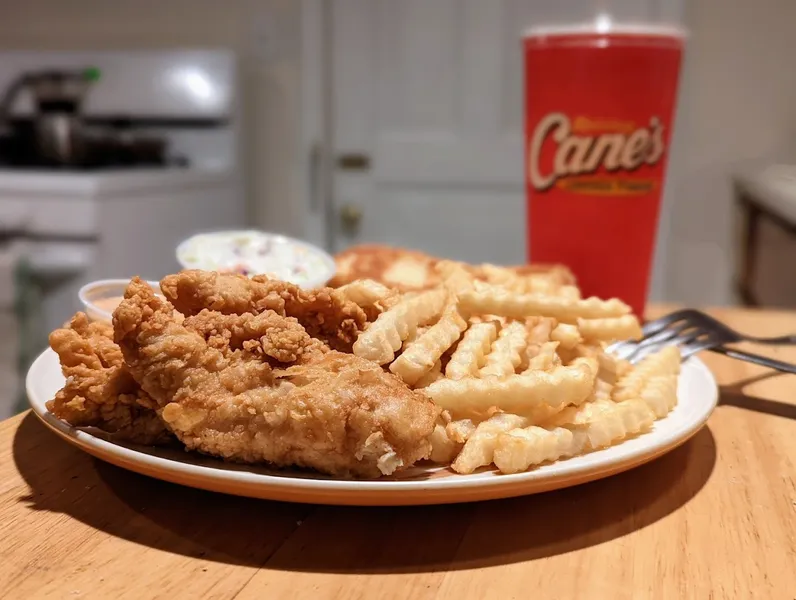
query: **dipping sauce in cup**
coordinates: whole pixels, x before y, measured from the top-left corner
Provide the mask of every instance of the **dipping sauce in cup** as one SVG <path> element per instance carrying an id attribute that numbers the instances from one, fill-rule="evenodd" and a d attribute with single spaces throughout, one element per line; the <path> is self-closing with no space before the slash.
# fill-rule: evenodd
<path id="1" fill-rule="evenodd" d="M 333 258 L 323 250 L 309 243 L 285 236 L 252 230 L 238 231 L 223 231 L 197 234 L 181 243 L 176 252 L 178 260 L 183 268 L 237 273 L 249 276 L 256 275 L 265 275 L 272 278 L 293 283 L 307 289 L 324 286 L 335 273 L 336 267 Z"/>
<path id="2" fill-rule="evenodd" d="M 97 321 L 111 322 L 113 312 L 123 299 L 125 290 L 130 282 L 130 279 L 109 279 L 95 281 L 84 285 L 78 292 L 79 298 L 84 306 L 86 313 L 90 320 Z M 147 281 L 148 285 L 162 298 L 159 282 Z"/>

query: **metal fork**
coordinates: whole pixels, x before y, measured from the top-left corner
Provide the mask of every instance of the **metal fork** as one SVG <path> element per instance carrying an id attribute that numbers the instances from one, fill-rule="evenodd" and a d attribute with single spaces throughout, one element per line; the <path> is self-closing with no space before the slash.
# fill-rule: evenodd
<path id="1" fill-rule="evenodd" d="M 789 335 L 765 338 L 742 334 L 701 311 L 688 309 L 672 313 L 644 325 L 641 339 L 622 342 L 613 345 L 608 349 L 631 362 L 636 362 L 650 352 L 667 345 L 678 345 L 684 360 L 702 350 L 711 350 L 738 359 L 786 372 L 796 373 L 796 365 L 743 351 L 725 348 L 725 344 L 747 341 L 767 345 L 781 345 L 796 344 L 796 335 Z"/>

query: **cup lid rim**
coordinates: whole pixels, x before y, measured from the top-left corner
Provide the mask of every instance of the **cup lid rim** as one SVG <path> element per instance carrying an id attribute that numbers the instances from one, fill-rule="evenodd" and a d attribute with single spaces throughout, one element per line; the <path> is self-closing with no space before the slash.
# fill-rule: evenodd
<path id="1" fill-rule="evenodd" d="M 525 29 L 522 34 L 522 38 L 528 38 L 554 36 L 563 36 L 577 34 L 634 35 L 660 37 L 671 37 L 683 39 L 688 38 L 688 32 L 684 27 L 673 24 L 629 23 L 616 23 L 612 22 L 605 24 L 598 21 L 593 22 L 534 26 Z"/>

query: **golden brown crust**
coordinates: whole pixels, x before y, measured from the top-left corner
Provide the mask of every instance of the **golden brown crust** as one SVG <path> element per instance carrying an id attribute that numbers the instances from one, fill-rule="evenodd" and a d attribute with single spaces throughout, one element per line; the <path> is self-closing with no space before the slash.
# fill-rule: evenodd
<path id="1" fill-rule="evenodd" d="M 268 462 L 280 466 L 304 466 L 332 475 L 374 477 L 408 466 L 431 453 L 429 437 L 441 410 L 423 393 L 410 390 L 405 384 L 373 363 L 353 355 L 328 350 L 308 335 L 297 335 L 297 321 L 271 313 L 230 315 L 207 311 L 180 321 L 170 304 L 156 297 L 146 283 L 134 278 L 114 316 L 115 337 L 131 374 L 159 405 L 162 417 L 185 447 L 239 462 Z M 256 338 L 266 320 L 270 344 L 290 350 L 295 362 L 282 365 L 233 346 Z M 214 315 L 218 317 L 217 328 L 210 325 Z M 216 334 L 222 329 L 230 331 L 230 336 Z"/>
<path id="2" fill-rule="evenodd" d="M 371 279 L 399 290 L 404 291 L 427 289 L 440 283 L 439 275 L 432 270 L 437 259 L 422 252 L 375 244 L 366 244 L 352 247 L 336 255 L 337 273 L 329 283 L 330 287 L 338 287 L 359 279 Z"/>
<path id="3" fill-rule="evenodd" d="M 247 277 L 239 274 L 187 270 L 167 277 L 161 281 L 161 288 L 165 296 L 179 312 L 187 316 L 195 315 L 206 309 L 219 313 L 239 315 L 246 313 L 258 314 L 270 310 L 281 316 L 294 317 L 310 336 L 319 338 L 336 350 L 349 351 L 358 334 L 369 320 L 364 310 L 331 288 L 320 288 L 313 290 L 304 290 L 294 284 L 270 279 L 264 276 Z"/>
<path id="4" fill-rule="evenodd" d="M 351 247 L 335 255 L 337 273 L 329 283 L 330 287 L 339 287 L 359 279 L 370 279 L 402 291 L 415 291 L 429 289 L 442 283 L 442 278 L 436 270 L 437 264 L 444 260 L 422 252 L 376 244 L 364 244 Z M 561 285 L 574 285 L 575 277 L 566 266 L 554 264 L 529 264 L 506 267 L 518 275 L 549 274 Z M 475 265 L 463 265 L 478 278 L 482 278 L 479 271 L 480 267 Z"/>
<path id="5" fill-rule="evenodd" d="M 521 276 L 539 274 L 544 274 L 553 276 L 560 285 L 576 285 L 576 278 L 570 269 L 564 265 L 556 264 L 535 263 L 531 264 L 513 266 L 509 267 L 512 271 Z"/>
<path id="6" fill-rule="evenodd" d="M 158 417 L 154 409 L 157 405 L 140 387 L 125 368 L 121 351 L 112 338 L 113 331 L 109 324 L 98 322 L 90 323 L 85 313 L 77 313 L 68 325 L 50 334 L 50 345 L 59 356 L 66 384 L 46 406 L 56 416 L 75 426 L 93 426 L 113 434 L 118 439 L 145 444 L 153 444 L 165 441 L 170 437 L 165 425 Z"/>
<path id="7" fill-rule="evenodd" d="M 198 314 L 184 319 L 183 326 L 202 335 L 209 347 L 230 351 L 245 350 L 281 362 L 290 363 L 296 361 L 310 343 L 310 336 L 295 318 L 281 316 L 270 310 L 258 314 L 246 313 L 242 315 L 225 315 L 205 309 Z"/>

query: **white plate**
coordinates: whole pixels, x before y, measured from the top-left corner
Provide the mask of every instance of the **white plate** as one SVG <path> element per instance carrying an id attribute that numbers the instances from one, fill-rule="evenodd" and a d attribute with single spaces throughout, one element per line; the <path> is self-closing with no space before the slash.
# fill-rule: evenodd
<path id="1" fill-rule="evenodd" d="M 423 466 L 413 468 L 397 477 L 371 481 L 341 480 L 296 470 L 279 470 L 243 465 L 234 465 L 174 447 L 146 447 L 112 442 L 100 431 L 72 427 L 48 412 L 45 405 L 64 384 L 57 355 L 48 348 L 33 362 L 26 379 L 27 393 L 34 412 L 45 424 L 68 441 L 96 457 L 130 470 L 168 481 L 219 492 L 267 499 L 313 503 L 361 505 L 398 505 L 452 503 L 526 495 L 570 486 L 605 477 L 641 465 L 675 448 L 690 438 L 704 425 L 717 403 L 718 389 L 712 374 L 701 361 L 692 358 L 683 365 L 678 387 L 679 399 L 677 407 L 665 418 L 656 422 L 651 431 L 607 449 L 541 466 L 524 473 L 503 475 L 487 470 L 468 475 L 458 475 L 446 468 Z"/>

